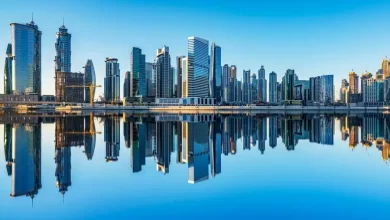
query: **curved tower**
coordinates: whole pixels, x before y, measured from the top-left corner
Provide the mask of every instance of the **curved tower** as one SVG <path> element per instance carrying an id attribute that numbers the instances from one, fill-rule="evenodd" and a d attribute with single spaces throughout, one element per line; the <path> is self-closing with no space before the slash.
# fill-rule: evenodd
<path id="1" fill-rule="evenodd" d="M 88 59 L 86 64 L 84 67 L 84 84 L 87 85 L 91 84 L 96 85 L 96 79 L 94 67 L 93 63 L 91 59 Z M 90 88 L 85 88 L 85 93 L 84 101 L 88 104 L 90 99 L 91 93 L 89 89 Z M 95 88 L 93 88 L 93 94 L 95 94 Z M 93 99 L 95 98 L 93 97 L 92 97 Z"/>

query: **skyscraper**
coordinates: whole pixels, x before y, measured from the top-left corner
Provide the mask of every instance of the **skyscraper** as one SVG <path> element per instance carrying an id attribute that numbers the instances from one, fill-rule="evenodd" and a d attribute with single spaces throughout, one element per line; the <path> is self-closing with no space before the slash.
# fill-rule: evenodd
<path id="1" fill-rule="evenodd" d="M 266 102 L 267 100 L 267 80 L 265 78 L 265 71 L 264 66 L 261 66 L 261 67 L 258 72 L 258 96 L 260 101 Z"/>
<path id="2" fill-rule="evenodd" d="M 36 94 L 41 95 L 41 37 L 42 33 L 39 30 L 37 24 L 36 26 L 33 20 L 28 24 L 24 24 L 12 23 L 10 24 L 12 32 L 12 58 L 13 56 L 12 65 L 12 89 L 14 94 Z"/>
<path id="3" fill-rule="evenodd" d="M 216 45 L 215 43 L 212 43 L 211 48 L 211 63 L 210 68 L 211 66 L 210 73 L 210 97 L 214 98 L 216 99 L 216 103 L 220 103 L 222 100 L 222 76 L 221 55 L 221 47 Z"/>
<path id="4" fill-rule="evenodd" d="M 320 97 L 320 101 L 325 104 L 330 104 L 334 102 L 334 79 L 333 75 L 325 75 L 321 76 L 321 84 Z"/>
<path id="5" fill-rule="evenodd" d="M 66 72 L 71 72 L 71 34 L 68 33 L 68 29 L 63 25 L 58 29 L 60 30 L 56 34 L 57 39 L 55 45 L 56 52 L 55 61 L 55 71 Z"/>
<path id="6" fill-rule="evenodd" d="M 382 71 L 384 76 L 384 80 L 385 79 L 390 76 L 390 64 L 389 59 L 388 61 L 386 57 L 384 60 L 383 58 L 382 67 Z"/>
<path id="7" fill-rule="evenodd" d="M 91 59 L 88 59 L 86 64 L 84 67 L 84 84 L 87 85 L 96 85 L 96 78 L 95 71 L 93 63 Z M 92 88 L 92 95 L 89 88 L 86 88 L 84 89 L 85 93 L 85 101 L 86 103 L 90 101 L 90 96 L 95 94 L 95 88 Z M 92 97 L 92 100 L 94 100 L 94 97 Z"/>
<path id="8" fill-rule="evenodd" d="M 181 97 L 183 98 L 188 97 L 189 84 L 188 71 L 188 59 L 187 57 L 183 57 L 182 60 L 182 84 L 181 88 L 182 92 Z"/>
<path id="9" fill-rule="evenodd" d="M 123 87 L 123 97 L 126 98 L 130 98 L 130 81 L 131 75 L 130 71 L 127 71 L 125 74 L 124 82 Z"/>
<path id="10" fill-rule="evenodd" d="M 142 96 L 146 96 L 146 87 L 145 60 L 145 55 L 143 54 L 141 49 L 136 47 L 133 47 L 130 56 L 130 70 L 131 74 L 130 89 L 130 97 Z"/>
<path id="11" fill-rule="evenodd" d="M 12 94 L 12 81 L 13 83 L 12 76 L 12 45 L 10 44 L 8 44 L 6 52 L 5 64 L 4 71 L 4 94 Z"/>
<path id="12" fill-rule="evenodd" d="M 118 59 L 114 58 L 106 58 L 106 76 L 104 80 L 104 92 L 105 100 L 109 102 L 118 102 L 120 99 L 120 71 L 119 66 Z"/>
<path id="13" fill-rule="evenodd" d="M 193 97 L 204 98 L 209 96 L 209 53 L 208 55 L 209 41 L 196 37 L 189 37 L 188 40 L 188 87 L 189 85 L 188 92 L 188 96 Z"/>
<path id="14" fill-rule="evenodd" d="M 310 77 L 309 81 L 310 93 L 309 97 L 311 101 L 315 102 L 319 102 L 320 101 L 320 97 L 321 81 L 321 77 L 319 76 L 317 77 Z"/>
<path id="15" fill-rule="evenodd" d="M 258 81 L 256 77 L 256 74 L 253 73 L 251 77 L 250 87 L 251 87 L 250 101 L 251 103 L 258 100 L 259 99 L 258 96 Z"/>
<path id="16" fill-rule="evenodd" d="M 182 81 L 183 71 L 183 58 L 185 58 L 185 56 L 178 56 L 176 59 L 176 63 L 177 69 L 176 67 L 177 73 L 177 89 L 176 97 L 178 98 L 182 98 L 182 85 L 183 79 Z"/>
<path id="17" fill-rule="evenodd" d="M 235 65 L 231 65 L 230 70 L 229 90 L 229 102 L 234 103 L 232 102 L 236 102 L 238 98 L 237 89 L 237 67 Z"/>
<path id="18" fill-rule="evenodd" d="M 250 103 L 250 96 L 251 92 L 250 83 L 250 75 L 251 71 L 249 70 L 243 70 L 243 95 L 242 102 L 247 104 Z"/>
<path id="19" fill-rule="evenodd" d="M 278 85 L 277 78 L 277 74 L 275 72 L 271 72 L 269 75 L 269 103 L 274 104 L 278 103 L 277 102 L 277 83 Z"/>
<path id="20" fill-rule="evenodd" d="M 170 60 L 169 47 L 165 46 L 161 49 L 157 49 L 156 68 L 157 80 L 156 97 L 159 98 L 171 98 L 173 93 L 173 76 L 171 72 L 171 65 Z"/>
<path id="21" fill-rule="evenodd" d="M 223 67 L 222 80 L 223 92 L 222 90 L 223 96 L 223 100 L 224 102 L 228 102 L 229 100 L 229 90 L 230 72 L 230 68 L 228 64 L 225 64 Z"/>
<path id="22" fill-rule="evenodd" d="M 382 105 L 384 100 L 384 81 L 383 76 L 385 76 L 381 74 L 371 78 L 365 79 L 363 81 L 363 101 L 365 105 L 371 105 L 375 106 L 378 105 Z"/>
<path id="23" fill-rule="evenodd" d="M 155 97 L 156 95 L 156 87 L 155 89 L 156 84 L 156 80 L 155 67 L 154 63 L 152 63 L 146 62 L 145 65 L 146 76 L 147 92 L 147 96 L 150 97 Z"/>
<path id="24" fill-rule="evenodd" d="M 285 74 L 282 81 L 283 85 L 282 87 L 283 91 L 282 95 L 283 97 L 282 99 L 285 103 L 290 101 L 293 100 L 294 90 L 294 83 L 296 79 L 295 71 L 291 69 L 288 69 Z"/>
<path id="25" fill-rule="evenodd" d="M 353 71 L 349 73 L 349 90 L 351 94 L 358 94 L 359 92 L 359 79 L 358 75 L 354 72 Z"/>
<path id="26" fill-rule="evenodd" d="M 348 94 L 347 94 L 349 89 L 348 88 L 349 84 L 347 80 L 345 79 L 343 79 L 341 83 L 340 93 L 340 97 L 341 103 L 345 103 L 344 104 L 348 103 Z"/>

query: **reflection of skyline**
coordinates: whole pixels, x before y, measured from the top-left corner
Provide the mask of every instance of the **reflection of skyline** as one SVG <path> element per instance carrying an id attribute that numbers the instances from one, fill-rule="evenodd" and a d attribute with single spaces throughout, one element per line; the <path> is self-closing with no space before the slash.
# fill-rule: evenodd
<path id="1" fill-rule="evenodd" d="M 269 116 L 261 115 L 254 116 L 246 115 L 162 115 L 156 116 L 146 115 L 106 116 L 101 118 L 104 123 L 105 157 L 107 161 L 117 161 L 120 153 L 120 124 L 123 120 L 124 145 L 130 150 L 128 160 L 133 173 L 143 172 L 148 158 L 153 159 L 158 172 L 167 174 L 171 172 L 170 166 L 174 164 L 187 167 L 188 177 L 187 182 L 192 184 L 204 181 L 222 174 L 223 156 L 231 156 L 239 154 L 243 151 L 256 149 L 263 154 L 267 154 L 279 144 L 284 144 L 286 150 L 291 151 L 304 146 L 299 145 L 300 140 L 323 145 L 334 145 L 335 126 L 337 122 L 340 127 L 338 131 L 345 146 L 354 149 L 359 146 L 376 149 L 381 152 L 381 159 L 388 161 L 390 157 L 390 116 L 373 114 L 341 116 L 301 114 L 303 115 L 273 115 Z M 71 161 L 72 157 L 72 147 L 83 147 L 87 159 L 91 160 L 95 151 L 96 137 L 94 119 L 87 116 L 68 116 L 49 119 L 32 118 L 30 122 L 17 119 L 19 124 L 4 124 L 4 154 L 6 170 L 12 181 L 11 196 L 27 195 L 33 198 L 41 187 L 41 123 L 55 123 L 55 161 L 56 167 L 55 174 L 58 191 L 64 194 L 72 184 Z"/>

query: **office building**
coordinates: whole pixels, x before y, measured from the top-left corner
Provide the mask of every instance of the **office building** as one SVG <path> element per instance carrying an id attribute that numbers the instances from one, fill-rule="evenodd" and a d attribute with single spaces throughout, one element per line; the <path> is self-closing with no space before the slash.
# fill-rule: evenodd
<path id="1" fill-rule="evenodd" d="M 223 97 L 223 101 L 227 103 L 229 100 L 229 91 L 230 73 L 230 68 L 228 64 L 226 64 L 223 66 L 222 73 L 222 82 L 223 92 L 222 90 Z"/>
<path id="2" fill-rule="evenodd" d="M 12 45 L 10 44 L 7 45 L 6 54 L 4 72 L 4 94 L 12 94 L 12 58 Z"/>
<path id="3" fill-rule="evenodd" d="M 140 48 L 134 47 L 133 46 L 130 56 L 130 66 L 131 78 L 130 85 L 130 97 L 145 96 L 146 96 L 146 75 L 145 71 L 146 59 L 144 54 L 142 54 L 142 50 Z"/>
<path id="4" fill-rule="evenodd" d="M 157 84 L 156 91 L 156 97 L 159 98 L 171 98 L 173 93 L 173 76 L 171 70 L 171 64 L 170 60 L 169 47 L 165 46 L 162 48 L 157 50 L 156 67 L 156 74 L 157 78 L 156 83 Z"/>
<path id="5" fill-rule="evenodd" d="M 131 75 L 130 71 L 127 71 L 125 74 L 124 82 L 123 87 L 123 97 L 125 98 L 129 98 L 130 96 L 130 87 Z"/>
<path id="6" fill-rule="evenodd" d="M 251 90 L 250 99 L 251 97 L 250 102 L 252 103 L 258 100 L 259 99 L 258 96 L 258 82 L 259 82 L 256 77 L 256 74 L 252 74 L 250 84 Z"/>
<path id="7" fill-rule="evenodd" d="M 234 103 L 235 101 L 236 103 L 238 99 L 237 88 L 237 67 L 235 65 L 231 65 L 230 70 L 229 90 L 229 102 Z"/>
<path id="8" fill-rule="evenodd" d="M 188 59 L 187 57 L 183 57 L 182 60 L 182 93 L 182 98 L 186 98 L 189 97 L 189 83 L 188 66 Z"/>
<path id="9" fill-rule="evenodd" d="M 63 72 L 57 71 L 55 74 L 55 98 L 56 102 L 73 102 L 82 103 L 85 101 L 84 96 L 84 74 L 82 73 Z"/>
<path id="10" fill-rule="evenodd" d="M 288 69 L 285 74 L 285 75 L 282 80 L 282 99 L 285 105 L 286 104 L 291 104 L 291 103 L 294 98 L 294 82 L 299 79 L 297 77 L 295 74 L 295 71 L 291 69 Z"/>
<path id="11" fill-rule="evenodd" d="M 261 67 L 258 72 L 258 96 L 259 101 L 266 102 L 267 102 L 267 81 L 265 77 L 265 71 L 264 66 L 261 66 Z"/>
<path id="12" fill-rule="evenodd" d="M 246 104 L 252 103 L 251 102 L 250 98 L 251 96 L 250 79 L 251 71 L 249 70 L 243 70 L 243 89 L 242 102 Z"/>
<path id="13" fill-rule="evenodd" d="M 87 85 L 92 85 L 96 86 L 96 77 L 95 72 L 94 65 L 91 59 L 88 59 L 85 66 L 84 67 L 84 84 Z M 89 103 L 91 99 L 91 96 L 93 96 L 92 99 L 93 101 L 96 89 L 95 87 L 91 89 L 86 87 L 85 89 L 84 87 L 85 95 L 85 101 L 83 102 Z"/>
<path id="14" fill-rule="evenodd" d="M 208 51 L 209 45 L 208 41 L 197 37 L 189 37 L 188 40 L 188 97 L 208 98 L 209 94 L 209 56 Z"/>
<path id="15" fill-rule="evenodd" d="M 324 75 L 322 76 L 321 77 L 321 84 L 320 89 L 321 87 L 320 94 L 320 102 L 326 105 L 328 104 L 332 104 L 334 101 L 334 76 L 332 75 Z"/>
<path id="16" fill-rule="evenodd" d="M 104 93 L 105 101 L 110 102 L 119 102 L 120 100 L 120 71 L 119 66 L 118 59 L 114 58 L 106 58 L 106 76 L 104 80 Z"/>
<path id="17" fill-rule="evenodd" d="M 383 58 L 382 65 L 382 70 L 383 78 L 385 79 L 390 76 L 390 62 L 386 57 L 384 60 Z"/>
<path id="18" fill-rule="evenodd" d="M 364 105 L 369 106 L 380 106 L 384 104 L 384 78 L 383 80 L 384 75 L 380 74 L 370 78 L 366 79 L 363 80 L 363 101 Z"/>
<path id="19" fill-rule="evenodd" d="M 154 63 L 146 62 L 145 65 L 146 79 L 147 93 L 147 97 L 152 97 L 152 98 L 156 96 L 156 74 L 155 67 L 156 67 Z"/>
<path id="20" fill-rule="evenodd" d="M 68 29 L 63 25 L 59 28 L 59 30 L 56 34 L 56 40 L 55 47 L 56 51 L 55 62 L 55 72 L 71 72 L 71 34 L 68 33 Z"/>
<path id="21" fill-rule="evenodd" d="M 41 96 L 41 37 L 42 33 L 39 30 L 37 25 L 32 20 L 30 24 L 25 24 L 11 23 L 12 41 L 11 43 L 12 47 L 12 58 L 13 56 L 12 65 L 12 86 L 13 94 L 36 94 Z"/>
<path id="22" fill-rule="evenodd" d="M 349 92 L 352 94 L 358 94 L 359 92 L 359 79 L 358 75 L 354 72 L 353 71 L 349 73 Z"/>
<path id="23" fill-rule="evenodd" d="M 177 69 L 176 67 L 177 73 L 177 92 L 176 97 L 178 98 L 182 98 L 183 91 L 183 76 L 184 71 L 186 71 L 183 67 L 183 59 L 186 57 L 184 56 L 178 56 L 176 59 Z"/>
<path id="24" fill-rule="evenodd" d="M 347 104 L 348 102 L 349 84 L 348 81 L 345 79 L 344 78 L 341 82 L 340 95 L 340 102 L 344 104 Z"/>
<path id="25" fill-rule="evenodd" d="M 210 96 L 211 98 L 215 98 L 217 104 L 221 103 L 222 101 L 222 89 L 223 91 L 222 84 L 222 76 L 221 55 L 221 47 L 216 45 L 215 43 L 212 43 L 211 47 L 211 51 L 210 78 Z"/>
<path id="26" fill-rule="evenodd" d="M 271 72 L 269 75 L 269 103 L 273 104 L 277 104 L 278 103 L 277 86 L 278 85 L 277 78 L 277 74 L 275 72 Z"/>
<path id="27" fill-rule="evenodd" d="M 321 77 L 319 76 L 317 77 L 310 77 L 309 81 L 310 85 L 310 100 L 313 102 L 318 102 L 320 101 L 320 97 L 321 81 Z"/>

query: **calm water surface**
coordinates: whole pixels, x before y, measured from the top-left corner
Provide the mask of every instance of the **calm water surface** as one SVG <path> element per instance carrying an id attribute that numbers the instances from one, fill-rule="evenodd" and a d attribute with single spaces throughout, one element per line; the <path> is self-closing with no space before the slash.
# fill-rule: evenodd
<path id="1" fill-rule="evenodd" d="M 4 115 L 0 117 L 0 171 L 0 219 L 167 219 L 252 218 L 250 219 L 389 219 L 390 195 L 390 116 L 384 115 L 168 115 L 114 115 L 101 116 L 69 116 L 41 117 L 34 115 Z"/>

